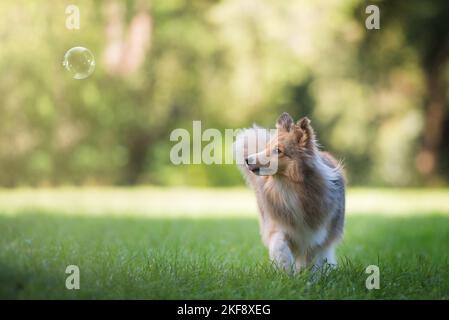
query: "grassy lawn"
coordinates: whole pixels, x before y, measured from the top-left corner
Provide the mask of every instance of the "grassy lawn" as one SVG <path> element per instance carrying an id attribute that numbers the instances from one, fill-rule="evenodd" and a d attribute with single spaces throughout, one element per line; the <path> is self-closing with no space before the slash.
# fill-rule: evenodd
<path id="1" fill-rule="evenodd" d="M 220 189 L 216 190 L 139 188 L 125 189 L 64 189 L 56 190 L 0 190 L 0 298 L 26 299 L 31 298 L 76 298 L 208 299 L 368 299 L 372 298 L 385 299 L 449 299 L 449 190 L 417 190 L 359 189 L 349 191 L 345 239 L 338 249 L 339 269 L 312 282 L 308 272 L 292 277 L 275 271 L 268 261 L 268 255 L 259 238 L 256 208 L 252 194 L 246 189 Z M 73 264 L 79 266 L 81 275 L 81 289 L 69 291 L 65 287 L 65 267 Z M 365 289 L 365 268 L 372 263 L 380 267 L 380 290 Z"/>

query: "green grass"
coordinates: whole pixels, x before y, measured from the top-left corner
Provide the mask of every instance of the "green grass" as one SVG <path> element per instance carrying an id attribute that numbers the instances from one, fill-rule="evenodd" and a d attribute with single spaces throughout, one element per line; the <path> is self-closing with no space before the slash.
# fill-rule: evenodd
<path id="1" fill-rule="evenodd" d="M 277 271 L 269 264 L 267 253 L 260 240 L 254 202 L 251 193 L 244 189 L 218 190 L 197 190 L 139 188 L 135 189 L 94 189 L 30 190 L 0 191 L 0 298 L 24 299 L 35 298 L 101 299 L 110 298 L 171 299 L 449 299 L 449 192 L 445 190 L 352 190 L 348 197 L 348 213 L 345 238 L 338 249 L 339 265 L 338 269 L 313 281 L 307 272 L 291 277 Z M 65 267 L 72 264 L 79 265 L 81 276 L 81 289 L 70 291 L 65 288 Z M 365 289 L 365 268 L 372 263 L 380 267 L 380 290 Z"/>

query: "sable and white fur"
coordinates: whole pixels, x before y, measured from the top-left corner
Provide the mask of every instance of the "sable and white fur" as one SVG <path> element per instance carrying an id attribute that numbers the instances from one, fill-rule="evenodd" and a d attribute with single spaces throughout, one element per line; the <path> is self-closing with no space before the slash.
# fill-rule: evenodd
<path id="1" fill-rule="evenodd" d="M 277 121 L 275 133 L 270 135 L 269 130 L 258 128 L 246 129 L 238 135 L 234 146 L 236 154 L 243 153 L 244 162 L 239 166 L 247 182 L 255 192 L 259 210 L 260 229 L 263 242 L 269 250 L 270 259 L 280 268 L 288 272 L 298 271 L 309 266 L 319 268 L 326 262 L 331 265 L 336 265 L 337 261 L 334 253 L 337 242 L 342 238 L 344 225 L 345 199 L 345 183 L 341 166 L 330 154 L 319 151 L 314 132 L 307 117 L 295 123 L 288 113 L 283 113 Z M 261 175 L 261 170 L 268 165 L 259 161 L 263 154 L 269 162 L 276 161 L 277 171 L 267 175 Z M 250 155 L 247 148 L 252 145 L 263 146 Z"/>

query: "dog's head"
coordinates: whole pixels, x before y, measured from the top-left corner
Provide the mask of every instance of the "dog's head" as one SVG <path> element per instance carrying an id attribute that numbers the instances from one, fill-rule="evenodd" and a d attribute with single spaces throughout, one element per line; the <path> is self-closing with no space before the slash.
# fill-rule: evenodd
<path id="1" fill-rule="evenodd" d="M 284 112 L 279 117 L 276 124 L 276 132 L 269 142 L 262 151 L 249 155 L 245 160 L 248 169 L 257 175 L 270 175 L 283 174 L 292 175 L 288 172 L 293 172 L 301 161 L 312 156 L 316 150 L 315 134 L 310 124 L 310 120 L 306 117 L 301 118 L 296 124 L 288 113 Z"/>

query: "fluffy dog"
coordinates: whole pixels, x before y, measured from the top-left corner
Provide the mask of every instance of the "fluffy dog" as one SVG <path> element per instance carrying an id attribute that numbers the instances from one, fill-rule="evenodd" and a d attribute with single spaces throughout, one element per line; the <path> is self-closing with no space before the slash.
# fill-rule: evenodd
<path id="1" fill-rule="evenodd" d="M 243 160 L 239 166 L 247 182 L 255 192 L 259 210 L 260 229 L 263 242 L 269 250 L 270 259 L 280 268 L 290 273 L 310 266 L 313 270 L 321 267 L 326 263 L 336 266 L 335 246 L 342 237 L 344 228 L 345 196 L 345 181 L 341 166 L 330 154 L 319 150 L 314 131 L 307 116 L 295 123 L 289 113 L 283 113 L 277 121 L 275 132 L 260 128 L 246 129 L 238 135 L 234 146 L 236 154 L 242 154 Z M 252 146 L 255 153 L 249 152 Z"/>

